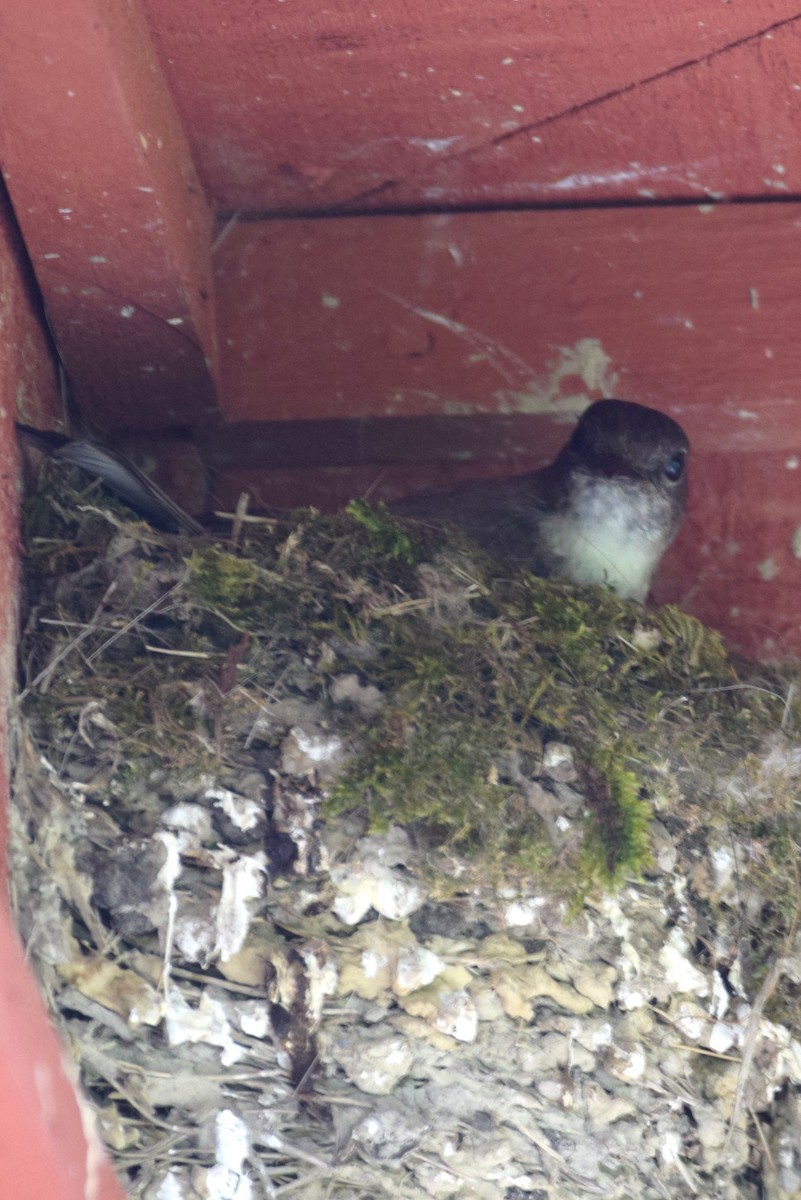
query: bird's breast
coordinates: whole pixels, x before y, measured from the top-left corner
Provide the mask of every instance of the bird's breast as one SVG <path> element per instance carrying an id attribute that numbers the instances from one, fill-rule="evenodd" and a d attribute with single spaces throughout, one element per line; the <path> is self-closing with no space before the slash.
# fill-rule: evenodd
<path id="1" fill-rule="evenodd" d="M 540 527 L 541 539 L 557 565 L 557 573 L 580 584 L 606 584 L 623 597 L 644 600 L 660 558 L 672 539 L 676 524 L 675 506 L 670 497 L 648 481 L 614 478 L 600 478 L 577 473 L 572 482 L 569 503 L 543 518 Z"/>

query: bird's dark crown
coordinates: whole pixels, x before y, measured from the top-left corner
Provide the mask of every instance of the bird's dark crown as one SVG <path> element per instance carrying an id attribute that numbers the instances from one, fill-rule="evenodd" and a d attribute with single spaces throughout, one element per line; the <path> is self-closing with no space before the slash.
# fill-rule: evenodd
<path id="1" fill-rule="evenodd" d="M 648 480 L 668 489 L 683 482 L 690 447 L 687 437 L 680 425 L 666 414 L 633 402 L 609 399 L 596 402 L 585 411 L 563 453 L 568 459 L 568 465 L 585 465 L 602 474 Z"/>

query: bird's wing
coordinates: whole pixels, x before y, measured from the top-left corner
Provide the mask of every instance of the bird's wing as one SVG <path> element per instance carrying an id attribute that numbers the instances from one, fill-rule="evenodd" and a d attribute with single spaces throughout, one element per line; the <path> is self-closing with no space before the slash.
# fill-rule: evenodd
<path id="1" fill-rule="evenodd" d="M 534 472 L 510 478 L 466 482 L 449 491 L 411 496 L 390 506 L 400 516 L 413 518 L 437 524 L 447 524 L 455 526 L 495 557 L 543 574 L 549 573 L 550 564 L 544 561 L 538 531 L 546 504 L 541 487 L 542 472 Z"/>
<path id="2" fill-rule="evenodd" d="M 23 425 L 17 425 L 18 432 L 30 443 L 56 460 L 72 464 L 97 477 L 110 489 L 150 522 L 158 527 L 194 534 L 203 533 L 203 527 L 177 504 L 138 468 L 124 456 L 90 441 L 70 439 L 60 434 L 39 430 Z"/>

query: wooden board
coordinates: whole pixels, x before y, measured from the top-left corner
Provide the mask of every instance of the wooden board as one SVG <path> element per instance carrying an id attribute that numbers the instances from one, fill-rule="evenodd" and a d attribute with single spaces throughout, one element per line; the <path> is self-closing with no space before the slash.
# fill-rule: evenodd
<path id="1" fill-rule="evenodd" d="M 241 223 L 231 230 L 216 254 L 221 409 L 227 421 L 518 414 L 544 414 L 563 420 L 593 397 L 616 394 L 666 408 L 684 421 L 699 445 L 717 448 L 774 448 L 801 434 L 798 388 L 801 377 L 801 293 L 796 265 L 801 255 L 801 205 L 762 205 L 446 215 Z"/>
<path id="2" fill-rule="evenodd" d="M 5 54 L 0 80 L 0 162 L 47 310 L 50 325 L 83 407 L 99 427 L 123 423 L 128 412 L 135 422 L 179 423 L 213 405 L 214 332 L 209 259 L 210 213 L 138 5 L 106 0 L 27 0 L 3 5 L 0 28 Z"/>
<path id="3" fill-rule="evenodd" d="M 378 6 L 350 0 L 326 7 L 313 0 L 264 5 L 247 0 L 143 0 L 145 12 L 204 184 L 218 210 L 252 214 L 483 207 L 676 197 L 785 195 L 801 193 L 801 169 L 796 152 L 801 114 L 801 15 L 793 0 L 679 0 L 665 5 L 653 0 L 529 4 L 514 0 L 386 0 Z"/>
<path id="4" fill-rule="evenodd" d="M 22 419 L 47 423 L 55 420 L 59 409 L 53 362 L 38 310 L 39 302 L 5 196 L 0 194 L 0 395 L 0 562 L 0 858 L 0 1027 L 4 1031 L 0 1070 L 0 1194 L 20 1200 L 122 1200 L 122 1194 L 76 1091 L 54 1030 L 30 974 L 8 910 L 6 812 L 10 776 L 8 715 L 19 669 L 16 644 L 19 612 L 18 562 L 19 526 L 19 474 L 13 425 L 16 401 Z M 16 730 L 15 751 L 26 754 L 25 738 Z"/>

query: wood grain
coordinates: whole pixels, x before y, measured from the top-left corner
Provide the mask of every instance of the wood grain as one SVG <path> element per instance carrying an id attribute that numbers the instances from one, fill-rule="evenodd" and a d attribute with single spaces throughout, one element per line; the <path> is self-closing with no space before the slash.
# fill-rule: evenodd
<path id="1" fill-rule="evenodd" d="M 801 15 L 794 0 L 751 0 L 747 3 L 695 0 L 632 5 L 629 0 L 529 4 L 514 0 L 387 0 L 374 7 L 352 0 L 325 7 L 313 0 L 263 6 L 247 0 L 194 0 L 143 0 L 153 37 L 194 151 L 201 177 L 218 210 L 255 214 L 380 211 L 705 196 L 798 194 L 801 174 L 796 153 L 801 112 Z"/>

